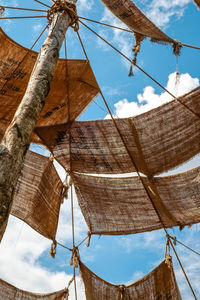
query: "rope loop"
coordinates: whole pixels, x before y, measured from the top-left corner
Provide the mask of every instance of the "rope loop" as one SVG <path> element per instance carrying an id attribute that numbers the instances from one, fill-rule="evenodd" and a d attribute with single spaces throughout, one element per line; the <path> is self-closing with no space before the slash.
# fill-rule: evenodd
<path id="1" fill-rule="evenodd" d="M 78 17 L 77 14 L 76 5 L 67 0 L 55 0 L 54 4 L 53 4 L 47 12 L 47 18 L 49 22 L 49 24 L 51 24 L 54 16 L 56 13 L 65 11 L 66 12 L 69 14 L 71 21 L 69 25 L 70 26 L 76 31 L 80 30 L 79 29 Z"/>
<path id="2" fill-rule="evenodd" d="M 0 18 L 2 16 L 5 11 L 5 8 L 1 6 L 0 7 Z"/>

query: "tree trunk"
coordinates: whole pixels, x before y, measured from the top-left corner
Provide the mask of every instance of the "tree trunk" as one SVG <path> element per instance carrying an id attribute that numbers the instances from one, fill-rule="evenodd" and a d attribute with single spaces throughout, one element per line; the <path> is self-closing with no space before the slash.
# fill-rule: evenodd
<path id="1" fill-rule="evenodd" d="M 42 47 L 30 78 L 28 86 L 21 103 L 18 108 L 13 119 L 4 136 L 0 145 L 0 242 L 6 229 L 15 189 L 22 165 L 23 160 L 29 146 L 32 133 L 38 118 L 43 107 L 50 88 L 50 83 L 59 55 L 59 51 L 63 42 L 65 35 L 71 21 L 69 14 L 65 11 L 61 12 L 58 12 L 54 17 L 47 37 Z M 70 1 L 75 4 L 77 0 Z"/>

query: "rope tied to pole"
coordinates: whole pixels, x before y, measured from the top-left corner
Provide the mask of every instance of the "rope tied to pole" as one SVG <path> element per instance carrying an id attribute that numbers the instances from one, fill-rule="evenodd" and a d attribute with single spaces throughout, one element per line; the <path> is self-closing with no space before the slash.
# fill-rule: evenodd
<path id="1" fill-rule="evenodd" d="M 55 0 L 54 3 L 47 12 L 47 18 L 49 22 L 49 24 L 51 24 L 54 16 L 56 13 L 65 11 L 66 12 L 69 14 L 71 21 L 69 25 L 70 26 L 76 31 L 80 30 L 79 29 L 78 18 L 77 14 L 76 5 L 67 0 Z"/>

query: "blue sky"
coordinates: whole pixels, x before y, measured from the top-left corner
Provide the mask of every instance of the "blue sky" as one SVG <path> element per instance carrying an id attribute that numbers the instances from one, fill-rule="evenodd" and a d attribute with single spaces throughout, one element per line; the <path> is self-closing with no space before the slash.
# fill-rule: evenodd
<path id="1" fill-rule="evenodd" d="M 57 254 L 54 261 L 48 254 L 51 242 L 35 232 L 16 218 L 11 217 L 4 239 L 0 246 L 0 277 L 20 288 L 36 292 L 51 292 L 65 287 L 72 276 L 72 269 L 68 263 L 70 255 L 65 249 L 58 247 Z M 171 100 L 165 93 L 140 71 L 134 69 L 134 77 L 128 77 L 129 69 L 129 64 L 108 46 L 87 30 L 80 26 L 80 34 L 98 82 L 114 114 L 120 117 L 126 117 L 138 114 Z M 90 248 L 86 248 L 84 243 L 80 250 L 82 261 L 98 275 L 106 280 L 116 284 L 133 282 L 147 273 L 157 265 L 164 257 L 166 239 L 163 230 L 143 234 L 115 237 L 102 236 L 100 237 L 92 237 Z M 199 85 L 200 73 L 199 69 L 200 57 L 200 51 L 184 47 L 178 60 L 178 70 L 180 74 L 179 85 L 175 86 L 176 57 L 172 53 L 171 46 L 158 45 L 146 39 L 142 44 L 141 50 L 138 56 L 138 64 L 146 71 L 176 95 L 181 95 Z M 141 0 L 136 4 L 166 33 L 171 37 L 183 43 L 200 46 L 199 33 L 200 23 L 199 12 L 192 0 Z M 46 24 L 46 19 L 38 19 L 7 21 L 1 21 L 2 28 L 14 40 L 26 47 L 30 47 Z M 99 0 L 78 0 L 78 15 L 120 26 L 124 26 L 106 10 Z M 86 23 L 107 39 L 132 59 L 131 50 L 134 44 L 133 35 L 93 24 Z M 200 298 L 200 288 L 199 284 L 200 262 L 199 257 L 185 250 L 181 246 L 177 246 L 177 250 L 199 298 Z M 71 246 L 71 231 L 70 202 L 68 198 L 62 207 L 58 231 L 57 240 L 66 245 Z M 200 249 L 200 225 L 194 225 L 189 229 L 185 229 L 181 232 L 177 229 L 170 230 L 171 235 L 176 235 L 180 240 L 198 250 Z M 104 119 L 107 113 L 100 96 L 85 111 L 80 117 L 80 120 Z M 71 28 L 67 34 L 67 42 L 68 54 L 70 58 L 85 58 L 74 32 Z M 76 242 L 81 241 L 87 233 L 87 228 L 77 204 L 75 208 Z M 176 274 L 183 299 L 188 300 L 193 298 L 173 255 Z M 0 5 L 5 5 L 31 8 L 44 9 L 41 5 L 31 0 L 0 0 Z M 199 156 L 180 168 L 180 172 L 199 165 Z M 41 13 L 31 13 L 7 10 L 4 16 L 36 15 Z M 84 299 L 82 283 L 78 279 L 78 289 L 79 299 Z M 56 163 L 60 175 L 64 180 L 64 170 Z M 34 49 L 38 52 L 45 37 L 45 35 Z M 32 146 L 32 150 L 42 152 L 41 148 Z M 70 300 L 74 299 L 73 289 L 70 291 Z M 51 0 L 41 0 L 47 4 L 51 4 Z M 63 57 L 63 48 L 59 56 Z"/>

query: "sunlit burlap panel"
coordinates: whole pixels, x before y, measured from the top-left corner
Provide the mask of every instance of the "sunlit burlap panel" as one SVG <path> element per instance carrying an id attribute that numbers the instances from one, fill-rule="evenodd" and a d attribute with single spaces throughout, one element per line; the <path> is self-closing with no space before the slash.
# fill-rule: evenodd
<path id="1" fill-rule="evenodd" d="M 168 42 L 173 42 L 173 39 L 172 39 L 165 34 L 148 19 L 138 8 L 131 0 L 125 0 L 127 1 L 119 0 L 101 0 L 104 5 L 117 17 L 124 23 L 132 30 L 135 32 L 140 34 L 154 39 L 163 41 Z"/>
<path id="2" fill-rule="evenodd" d="M 82 263 L 80 261 L 80 270 L 83 280 L 85 286 L 86 298 L 88 300 L 128 300 L 132 299 L 137 300 L 151 300 L 166 299 L 181 300 L 180 292 L 177 285 L 173 268 L 170 269 L 164 261 L 147 275 L 141 279 L 132 284 L 127 286 L 123 285 L 114 285 L 110 283 L 105 281 L 99 277 L 90 270 Z"/>
<path id="3" fill-rule="evenodd" d="M 72 120 L 76 119 L 85 108 L 98 93 L 99 88 L 89 63 L 85 60 L 67 60 L 60 59 L 54 72 L 52 80 L 50 84 L 50 92 L 46 99 L 45 104 L 38 120 L 37 125 L 40 126 L 59 124 L 66 122 L 68 117 L 68 109 L 67 86 L 69 86 L 70 112 L 71 121 Z M 1 139 L 7 127 L 11 121 L 18 106 L 26 90 L 31 73 L 37 58 L 38 53 L 30 50 L 27 56 L 28 49 L 27 49 L 16 43 L 5 34 L 0 27 L 0 139 Z M 40 140 L 35 135 L 32 140 L 36 142 Z M 66 80 L 66 65 L 67 63 L 68 77 Z M 27 55 L 25 59 L 23 58 Z"/>
<path id="4" fill-rule="evenodd" d="M 136 117 L 125 119 L 116 119 L 117 125 L 123 137 L 128 148 L 134 159 L 139 170 L 145 174 L 154 175 L 168 170 L 175 167 L 191 158 L 200 151 L 200 119 L 176 100 L 168 103 Z M 94 121 L 74 122 L 71 128 L 71 165 L 73 171 L 88 173 L 124 173 L 136 171 L 135 170 L 125 147 L 114 125 L 112 120 L 98 120 Z M 60 125 L 49 128 L 36 128 L 36 132 L 47 146 L 52 152 L 54 156 L 67 171 L 69 170 L 69 142 L 68 125 Z M 179 100 L 200 116 L 200 86 L 189 93 L 179 98 Z"/>
<path id="5" fill-rule="evenodd" d="M 45 294 L 38 294 L 32 293 L 19 289 L 12 285 L 0 279 L 0 299 L 3 300 L 39 300 L 37 299 L 46 300 L 62 300 L 67 299 L 64 297 L 68 294 L 67 290 L 64 289 L 53 293 Z"/>
<path id="6" fill-rule="evenodd" d="M 51 160 L 34 152 L 28 151 L 25 158 L 15 192 L 11 214 L 21 219 L 42 235 L 54 241 L 56 233 L 58 221 L 61 202 L 61 194 L 63 185 L 59 177 Z"/>
<path id="7" fill-rule="evenodd" d="M 200 10 L 200 0 L 194 0 L 194 1 Z"/>
<path id="8" fill-rule="evenodd" d="M 135 177 L 114 178 L 90 176 L 82 174 L 74 173 L 73 178 L 78 199 L 79 204 L 90 231 L 94 234 L 108 234 L 112 235 L 129 234 L 149 231 L 162 228 L 161 224 L 149 198 L 139 178 Z M 184 173 L 167 177 L 158 177 L 154 179 L 154 184 L 161 199 L 161 204 L 149 187 L 148 178 L 144 178 L 145 185 L 149 191 L 153 201 L 166 227 L 191 225 L 200 221 L 200 167 Z"/>

